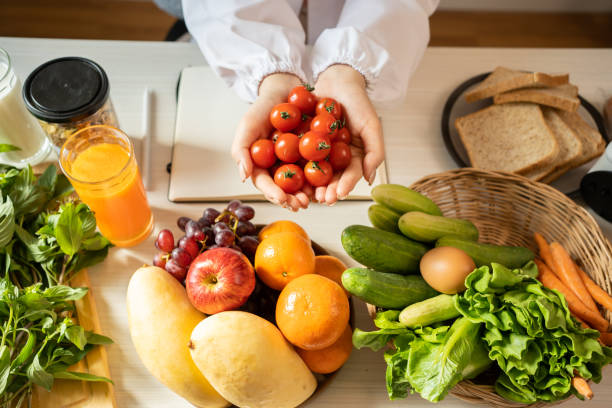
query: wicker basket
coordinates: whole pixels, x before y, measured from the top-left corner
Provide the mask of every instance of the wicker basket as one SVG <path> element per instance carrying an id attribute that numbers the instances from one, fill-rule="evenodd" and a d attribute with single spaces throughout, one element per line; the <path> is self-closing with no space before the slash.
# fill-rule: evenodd
<path id="1" fill-rule="evenodd" d="M 438 205 L 445 216 L 469 219 L 476 225 L 480 233 L 480 241 L 493 244 L 524 246 L 536 251 L 533 233 L 538 230 L 549 241 L 557 241 L 563 245 L 593 279 L 608 293 L 612 293 L 612 280 L 608 273 L 612 268 L 612 245 L 604 236 L 592 216 L 556 189 L 514 174 L 486 171 L 470 168 L 464 168 L 428 176 L 414 183 L 411 188 L 426 195 Z M 541 407 L 554 404 L 541 402 L 532 404 L 518 403 L 506 400 L 496 394 L 491 385 L 479 385 L 467 380 L 459 383 L 450 392 L 464 401 L 500 407 Z M 606 311 L 603 316 L 612 323 L 612 314 Z M 368 305 L 369 315 L 375 314 L 375 306 Z"/>

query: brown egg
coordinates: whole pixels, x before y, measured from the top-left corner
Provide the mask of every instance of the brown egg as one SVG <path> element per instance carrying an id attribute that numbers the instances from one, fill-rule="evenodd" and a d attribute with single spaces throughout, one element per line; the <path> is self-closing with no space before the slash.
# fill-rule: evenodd
<path id="1" fill-rule="evenodd" d="M 441 293 L 450 294 L 455 294 L 464 291 L 466 288 L 464 283 L 465 279 L 476 267 L 474 262 L 470 256 L 462 250 L 452 247 L 440 247 L 429 250 L 421 259 L 420 264 L 420 271 L 425 281 L 433 288 Z"/>

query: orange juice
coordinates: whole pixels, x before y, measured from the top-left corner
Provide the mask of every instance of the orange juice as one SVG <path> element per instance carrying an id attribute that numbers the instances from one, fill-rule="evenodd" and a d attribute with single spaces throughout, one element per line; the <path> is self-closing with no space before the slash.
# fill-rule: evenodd
<path id="1" fill-rule="evenodd" d="M 146 196 L 129 138 L 119 130 L 108 126 L 93 126 L 81 130 L 70 137 L 63 146 L 60 155 L 60 163 L 63 171 L 69 178 L 80 198 L 84 202 L 94 211 L 97 223 L 101 233 L 117 246 L 132 246 L 147 238 L 153 228 L 153 218 Z"/>

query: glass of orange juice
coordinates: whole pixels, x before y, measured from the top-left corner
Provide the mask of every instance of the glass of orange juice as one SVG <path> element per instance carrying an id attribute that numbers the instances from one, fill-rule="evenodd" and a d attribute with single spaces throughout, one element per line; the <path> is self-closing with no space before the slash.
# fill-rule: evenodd
<path id="1" fill-rule="evenodd" d="M 96 221 L 101 233 L 115 245 L 125 247 L 136 245 L 148 237 L 153 227 L 153 217 L 147 199 L 135 157 L 133 146 L 128 136 L 120 130 L 110 126 L 98 125 L 84 128 L 70 136 L 62 146 L 59 160 L 62 171 L 66 174 L 81 200 L 89 206 L 95 214 Z"/>

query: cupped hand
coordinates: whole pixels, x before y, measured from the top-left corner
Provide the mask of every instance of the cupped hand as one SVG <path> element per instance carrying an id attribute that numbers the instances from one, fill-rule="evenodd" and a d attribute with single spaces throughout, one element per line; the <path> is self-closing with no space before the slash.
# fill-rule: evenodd
<path id="1" fill-rule="evenodd" d="M 294 194 L 286 194 L 274 181 L 267 170 L 254 166 L 250 154 L 250 145 L 258 139 L 267 139 L 273 130 L 269 118 L 270 113 L 274 106 L 280 103 L 285 102 L 290 91 L 296 86 L 301 84 L 300 78 L 291 74 L 279 73 L 267 76 L 261 83 L 258 97 L 241 120 L 237 128 L 232 147 L 232 156 L 237 163 L 240 175 L 243 182 L 250 176 L 255 187 L 259 189 L 269 201 L 296 211 L 301 208 L 307 208 L 313 193 L 312 188 L 307 187 Z"/>
<path id="2" fill-rule="evenodd" d="M 337 200 L 346 198 L 362 176 L 372 185 L 375 178 L 376 170 L 384 159 L 384 149 L 381 123 L 368 96 L 365 88 L 366 84 L 363 76 L 349 65 L 331 65 L 320 74 L 315 85 L 314 93 L 319 97 L 330 97 L 339 102 L 342 106 L 347 128 L 352 135 L 351 147 L 352 159 L 347 168 L 341 173 L 335 174 L 331 182 L 326 186 L 316 188 L 315 197 L 317 201 L 330 205 L 334 204 Z"/>

